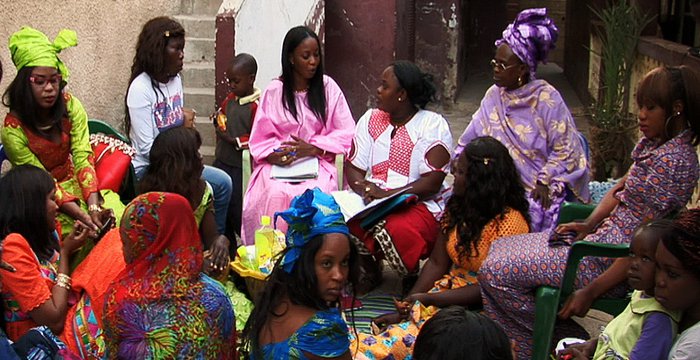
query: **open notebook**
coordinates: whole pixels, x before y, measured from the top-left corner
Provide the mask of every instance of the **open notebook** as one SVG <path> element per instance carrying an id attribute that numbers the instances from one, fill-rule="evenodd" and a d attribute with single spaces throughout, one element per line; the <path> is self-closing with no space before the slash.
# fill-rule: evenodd
<path id="1" fill-rule="evenodd" d="M 369 203 L 365 204 L 361 196 L 351 190 L 336 191 L 331 193 L 334 198 L 340 207 L 346 222 L 356 219 L 361 219 L 363 228 L 367 225 L 367 221 L 374 222 L 385 215 L 391 212 L 395 207 L 408 202 L 416 201 L 417 197 L 409 192 L 412 188 L 406 188 L 385 198 L 376 199 Z"/>
<path id="2" fill-rule="evenodd" d="M 307 157 L 300 159 L 287 166 L 272 165 L 270 177 L 279 180 L 291 182 L 301 182 L 308 179 L 314 179 L 318 177 L 319 167 L 319 160 L 315 157 Z"/>

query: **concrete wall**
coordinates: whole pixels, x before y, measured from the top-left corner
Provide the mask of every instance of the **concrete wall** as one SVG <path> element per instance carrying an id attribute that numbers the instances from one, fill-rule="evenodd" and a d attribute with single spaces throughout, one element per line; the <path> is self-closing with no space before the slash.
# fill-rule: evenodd
<path id="1" fill-rule="evenodd" d="M 69 90 L 83 102 L 89 117 L 103 119 L 113 124 L 120 124 L 124 116 L 123 101 L 134 53 L 137 37 L 142 25 L 150 18 L 162 15 L 172 15 L 179 10 L 180 2 L 169 0 L 119 0 L 107 1 L 73 0 L 66 2 L 35 0 L 4 1 L 0 11 L 2 22 L 0 29 L 0 57 L 5 71 L 0 88 L 3 92 L 16 74 L 6 45 L 10 35 L 24 25 L 28 25 L 43 31 L 52 40 L 61 28 L 74 29 L 78 34 L 79 46 L 64 50 L 61 57 L 71 71 L 69 82 Z M 0 114 L 4 118 L 7 108 L 1 107 Z"/>
<path id="2" fill-rule="evenodd" d="M 415 61 L 421 69 L 433 75 L 438 90 L 437 97 L 443 101 L 455 101 L 458 90 L 461 86 L 461 78 L 458 74 L 460 57 L 464 44 L 459 41 L 461 37 L 463 10 L 461 1 L 443 0 L 436 1 L 418 0 L 416 4 L 415 14 L 416 18 L 415 43 Z"/>
<path id="3" fill-rule="evenodd" d="M 283 39 L 287 31 L 292 27 L 299 25 L 307 25 L 313 28 L 322 38 L 323 10 L 323 0 L 286 0 L 264 1 L 225 0 L 220 7 L 219 14 L 229 13 L 233 15 L 234 36 L 233 43 L 233 52 L 238 53 L 244 52 L 252 54 L 256 58 L 258 65 L 258 70 L 256 86 L 264 90 L 271 80 L 281 75 L 281 52 Z M 231 39 L 221 39 L 217 38 L 217 46 L 222 46 L 220 41 L 231 41 Z M 321 15 L 319 19 L 319 6 Z"/>

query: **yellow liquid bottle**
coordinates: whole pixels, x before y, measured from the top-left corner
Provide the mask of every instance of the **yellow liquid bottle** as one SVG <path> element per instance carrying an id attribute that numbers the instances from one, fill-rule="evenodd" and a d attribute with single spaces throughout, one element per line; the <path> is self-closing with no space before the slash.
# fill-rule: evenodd
<path id="1" fill-rule="evenodd" d="M 261 227 L 256 230 L 254 238 L 255 240 L 255 251 L 258 262 L 258 266 L 260 271 L 265 274 L 271 273 L 273 265 L 272 258 L 272 246 L 275 239 L 274 231 L 270 225 L 272 219 L 268 216 L 261 216 Z"/>

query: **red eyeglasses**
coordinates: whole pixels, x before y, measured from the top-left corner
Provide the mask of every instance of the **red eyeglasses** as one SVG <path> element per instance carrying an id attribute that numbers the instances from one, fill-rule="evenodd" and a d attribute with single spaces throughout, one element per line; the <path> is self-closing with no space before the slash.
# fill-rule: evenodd
<path id="1" fill-rule="evenodd" d="M 50 77 L 40 76 L 42 75 L 36 76 L 33 75 L 29 77 L 30 84 L 31 83 L 37 86 L 42 87 L 46 86 L 47 83 L 49 83 L 54 87 L 58 87 L 62 81 L 62 77 L 59 73 Z"/>

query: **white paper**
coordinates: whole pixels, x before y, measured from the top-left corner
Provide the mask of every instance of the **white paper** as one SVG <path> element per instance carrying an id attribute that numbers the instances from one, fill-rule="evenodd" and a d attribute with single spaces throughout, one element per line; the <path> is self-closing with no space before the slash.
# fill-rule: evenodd
<path id="1" fill-rule="evenodd" d="M 347 222 L 354 218 L 363 218 L 371 213 L 374 208 L 412 189 L 409 187 L 384 198 L 376 199 L 366 204 L 364 202 L 361 196 L 351 190 L 335 191 L 331 193 L 335 200 L 339 205 L 346 222 Z"/>
<path id="2" fill-rule="evenodd" d="M 272 178 L 280 180 L 295 181 L 303 181 L 307 179 L 318 178 L 319 164 L 318 158 L 314 157 L 306 157 L 301 159 L 300 159 L 287 166 L 272 165 L 270 176 Z"/>

